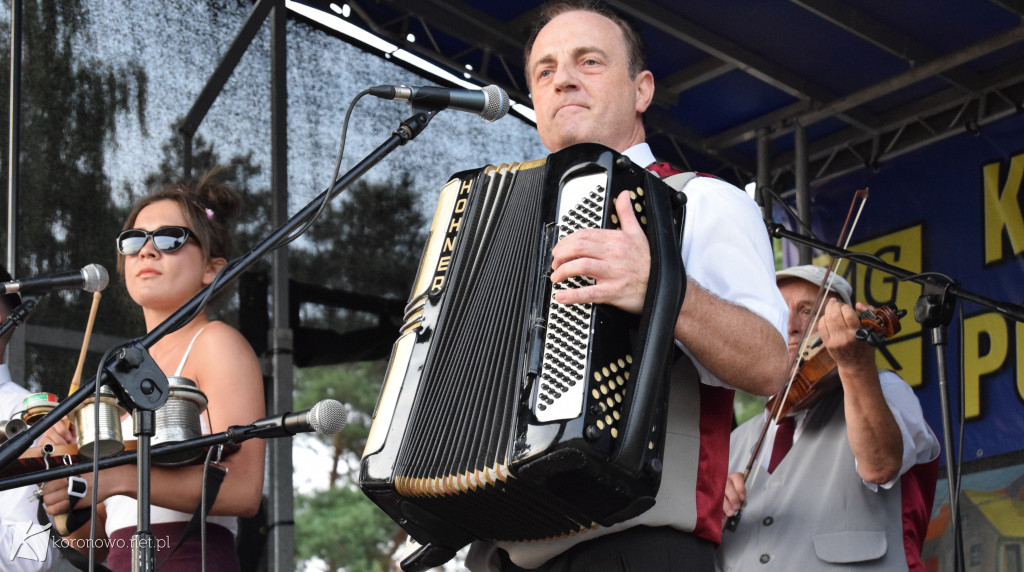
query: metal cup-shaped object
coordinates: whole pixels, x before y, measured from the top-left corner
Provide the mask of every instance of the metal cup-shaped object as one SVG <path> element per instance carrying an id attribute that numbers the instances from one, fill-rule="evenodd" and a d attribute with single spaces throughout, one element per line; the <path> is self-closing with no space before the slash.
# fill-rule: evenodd
<path id="1" fill-rule="evenodd" d="M 121 418 L 125 412 L 119 405 L 113 392 L 108 389 L 101 388 L 99 410 L 99 425 L 95 420 L 95 397 L 90 397 L 74 410 L 73 417 L 75 423 L 80 457 L 92 459 L 94 442 L 98 444 L 100 458 L 116 455 L 124 450 L 121 427 Z"/>
<path id="2" fill-rule="evenodd" d="M 23 399 L 23 407 L 22 420 L 26 425 L 31 426 L 58 405 L 58 401 L 57 396 L 51 393 L 42 392 L 30 394 Z"/>
<path id="3" fill-rule="evenodd" d="M 7 440 L 28 429 L 28 425 L 22 420 L 17 418 L 13 418 L 9 420 L 0 421 L 0 443 L 6 442 Z"/>
<path id="4" fill-rule="evenodd" d="M 206 409 L 207 399 L 192 380 L 178 376 L 168 376 L 169 388 L 169 396 L 165 404 L 156 410 L 155 415 L 156 434 L 150 442 L 154 445 L 184 441 L 202 436 L 200 414 Z M 153 462 L 160 465 L 176 465 L 187 464 L 199 458 L 204 452 L 200 449 L 171 453 L 165 453 L 153 456 Z"/>

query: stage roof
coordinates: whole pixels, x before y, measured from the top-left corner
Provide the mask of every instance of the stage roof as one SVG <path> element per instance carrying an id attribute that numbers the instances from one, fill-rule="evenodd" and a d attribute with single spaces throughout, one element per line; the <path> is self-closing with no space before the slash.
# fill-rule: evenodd
<path id="1" fill-rule="evenodd" d="M 610 4 L 638 21 L 648 47 L 648 65 L 657 80 L 656 100 L 647 115 L 648 137 L 658 156 L 684 167 L 710 172 L 741 184 L 756 177 L 758 134 L 766 134 L 773 188 L 783 192 L 793 185 L 794 126 L 806 128 L 809 179 L 812 186 L 859 168 L 884 168 L 885 161 L 959 133 L 982 131 L 987 124 L 1024 109 L 1024 0 L 684 0 L 610 0 Z M 514 100 L 529 105 L 523 74 L 522 49 L 541 2 L 534 0 L 357 0 L 349 1 L 300 0 L 352 23 L 457 74 L 469 74 L 479 85 L 496 84 L 506 89 Z"/>

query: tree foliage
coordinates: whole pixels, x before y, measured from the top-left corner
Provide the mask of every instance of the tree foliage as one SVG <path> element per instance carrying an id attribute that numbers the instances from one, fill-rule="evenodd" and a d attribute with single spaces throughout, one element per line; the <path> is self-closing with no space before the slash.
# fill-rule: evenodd
<path id="1" fill-rule="evenodd" d="M 192 178 L 199 178 L 209 172 L 214 172 L 216 179 L 229 185 L 242 196 L 242 205 L 231 232 L 237 254 L 246 252 L 263 239 L 270 230 L 267 223 L 271 218 L 271 194 L 269 188 L 256 188 L 255 182 L 263 172 L 263 167 L 255 161 L 252 150 L 236 153 L 224 160 L 211 142 L 201 135 L 196 135 L 193 140 L 192 159 Z M 183 138 L 172 125 L 172 132 L 161 146 L 162 158 L 157 171 L 145 177 L 146 190 L 151 190 L 180 181 L 183 177 Z M 261 268 L 265 270 L 268 266 L 267 261 L 261 261 Z"/>
<path id="2" fill-rule="evenodd" d="M 334 487 L 338 476 L 354 482 L 356 475 L 347 471 L 347 466 L 341 466 L 341 456 L 346 454 L 359 455 L 362 451 L 369 432 L 370 416 L 376 403 L 384 373 L 384 362 L 361 362 L 353 364 L 301 369 L 296 377 L 297 394 L 295 401 L 296 410 L 308 409 L 323 399 L 333 398 L 345 404 L 349 412 L 347 425 L 344 430 L 330 437 L 319 437 L 334 449 L 335 457 L 330 483 Z"/>
<path id="3" fill-rule="evenodd" d="M 393 522 L 358 490 L 350 487 L 339 487 L 296 498 L 296 524 L 304 523 L 297 528 L 296 547 L 299 554 L 305 558 L 317 557 L 327 562 L 329 570 L 336 570 L 342 566 L 348 572 L 385 572 L 391 569 L 389 542 L 397 529 Z"/>
<path id="4" fill-rule="evenodd" d="M 328 489 L 311 494 L 296 496 L 296 543 L 297 557 L 302 560 L 317 558 L 324 560 L 332 571 L 343 567 L 347 571 L 389 570 L 390 553 L 395 549 L 393 539 L 399 531 L 399 527 L 356 488 L 359 455 L 365 444 L 384 369 L 382 362 L 364 362 L 299 370 L 296 380 L 298 391 L 295 402 L 296 409 L 306 409 L 322 399 L 333 398 L 344 403 L 349 412 L 347 425 L 344 430 L 330 437 L 318 436 L 332 453 Z"/>
<path id="5" fill-rule="evenodd" d="M 296 546 L 299 559 L 321 558 L 330 570 L 367 571 L 390 569 L 391 558 L 405 534 L 356 487 L 358 460 L 364 446 L 387 364 L 381 361 L 361 362 L 300 370 L 296 378 L 296 408 L 307 408 L 323 398 L 334 397 L 349 408 L 349 425 L 327 443 L 331 453 L 329 489 L 309 496 L 296 496 Z M 330 209 L 310 230 L 311 243 L 316 245 L 308 256 L 292 258 L 297 278 L 345 290 L 403 300 L 408 296 L 424 240 L 424 218 L 416 209 L 417 195 L 411 188 L 406 174 L 394 185 L 356 184 L 339 207 Z M 304 320 L 339 331 L 355 330 L 382 318 L 361 313 L 358 308 L 319 308 L 304 313 Z M 398 336 L 398 323 L 386 329 L 389 344 Z"/>
<path id="6" fill-rule="evenodd" d="M 419 194 L 413 189 L 409 173 L 403 171 L 392 184 L 374 184 L 359 181 L 332 203 L 331 207 L 308 232 L 313 252 L 293 269 L 299 279 L 319 280 L 326 279 L 330 286 L 403 299 L 407 296 L 424 241 L 425 216 L 416 208 Z"/>
<path id="7" fill-rule="evenodd" d="M 104 150 L 113 138 L 119 117 L 133 111 L 141 118 L 145 105 L 146 74 L 136 62 L 114 67 L 77 48 L 87 44 L 85 29 L 89 12 L 80 0 L 23 0 L 23 45 L 20 118 L 21 131 L 19 160 L 16 267 L 9 269 L 17 277 L 67 271 L 96 262 L 109 269 L 115 268 L 113 236 L 120 227 L 125 211 L 114 203 L 109 180 L 104 173 Z M 30 346 L 25 354 L 30 379 L 47 391 L 64 393 L 78 353 Z M 73 330 L 84 328 L 92 301 L 90 296 L 48 294 L 40 303 L 31 323 Z M 126 292 L 112 276 L 111 287 L 103 292 L 103 320 L 97 320 L 96 331 L 123 336 L 142 320 L 123 310 L 128 305 Z M 9 90 L 3 90 L 0 99 L 3 122 L 9 122 Z M 10 37 L 3 37 L 2 60 L 10 61 Z M 9 170 L 7 153 L 0 160 L 5 178 Z"/>
<path id="8" fill-rule="evenodd" d="M 411 178 L 408 173 L 402 173 L 393 184 L 358 182 L 331 203 L 329 207 L 308 231 L 307 254 L 291 258 L 292 277 L 296 280 L 347 292 L 361 293 L 389 300 L 404 302 L 408 296 L 425 240 L 425 218 L 416 206 L 420 196 L 411 186 Z M 343 331 L 380 324 L 383 316 L 366 314 L 356 307 L 304 307 L 301 319 L 303 324 Z M 399 323 L 392 323 L 396 336 Z"/>

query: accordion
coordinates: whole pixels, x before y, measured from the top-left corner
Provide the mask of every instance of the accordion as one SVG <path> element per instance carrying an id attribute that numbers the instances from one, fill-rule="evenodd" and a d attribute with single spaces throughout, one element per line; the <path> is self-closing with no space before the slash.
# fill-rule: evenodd
<path id="1" fill-rule="evenodd" d="M 669 371 L 673 354 L 673 331 L 686 284 L 678 240 L 684 198 L 651 173 L 608 148 L 581 143 L 539 160 L 457 173 L 443 187 L 399 337 L 395 343 L 361 462 L 361 490 L 423 546 L 401 565 L 408 570 L 440 565 L 474 539 L 520 541 L 556 538 L 627 520 L 652 507 L 660 484 Z M 629 189 L 636 217 L 645 231 L 651 251 L 651 269 L 643 312 L 637 316 L 607 305 L 556 303 L 554 292 L 587 284 L 591 279 L 579 276 L 559 284 L 551 284 L 551 250 L 560 238 L 581 228 L 617 228 L 614 197 Z"/>

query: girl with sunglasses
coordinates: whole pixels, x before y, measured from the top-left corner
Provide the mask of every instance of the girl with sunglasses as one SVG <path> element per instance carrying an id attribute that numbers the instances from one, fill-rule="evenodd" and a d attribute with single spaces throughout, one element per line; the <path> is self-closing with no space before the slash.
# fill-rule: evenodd
<path id="1" fill-rule="evenodd" d="M 226 219 L 238 212 L 240 198 L 228 187 L 205 179 L 197 184 L 169 187 L 148 196 L 136 205 L 116 240 L 119 271 L 123 274 L 130 297 L 141 307 L 148 331 L 153 329 L 210 283 L 231 254 L 231 240 L 226 228 Z M 233 425 L 246 425 L 265 416 L 262 374 L 254 352 L 239 332 L 223 322 L 210 320 L 204 309 L 192 322 L 158 340 L 148 351 L 164 372 L 193 380 L 209 402 L 200 419 L 204 433 L 218 433 Z M 164 467 L 154 465 L 151 474 L 151 529 L 157 542 L 156 563 L 163 572 L 198 569 L 201 557 L 200 534 L 193 534 L 176 550 L 182 531 L 200 503 L 203 466 Z M 240 568 L 233 548 L 238 518 L 256 514 L 262 495 L 265 448 L 262 440 L 251 440 L 220 463 L 228 469 L 207 521 L 207 571 L 234 571 Z M 102 470 L 98 482 L 98 536 L 105 532 L 111 542 L 96 545 L 110 547 L 106 565 L 114 571 L 131 570 L 131 538 L 137 528 L 136 467 L 131 465 Z M 66 513 L 71 507 L 66 478 L 45 484 L 43 500 L 50 515 Z M 58 444 L 75 442 L 74 436 L 59 422 L 40 439 Z M 91 474 L 83 474 L 89 492 L 72 506 L 77 509 L 88 507 L 93 486 Z M 68 538 L 89 538 L 88 524 L 72 532 Z M 123 434 L 132 435 L 130 415 L 122 421 Z M 88 543 L 77 543 L 73 545 L 88 556 Z"/>

